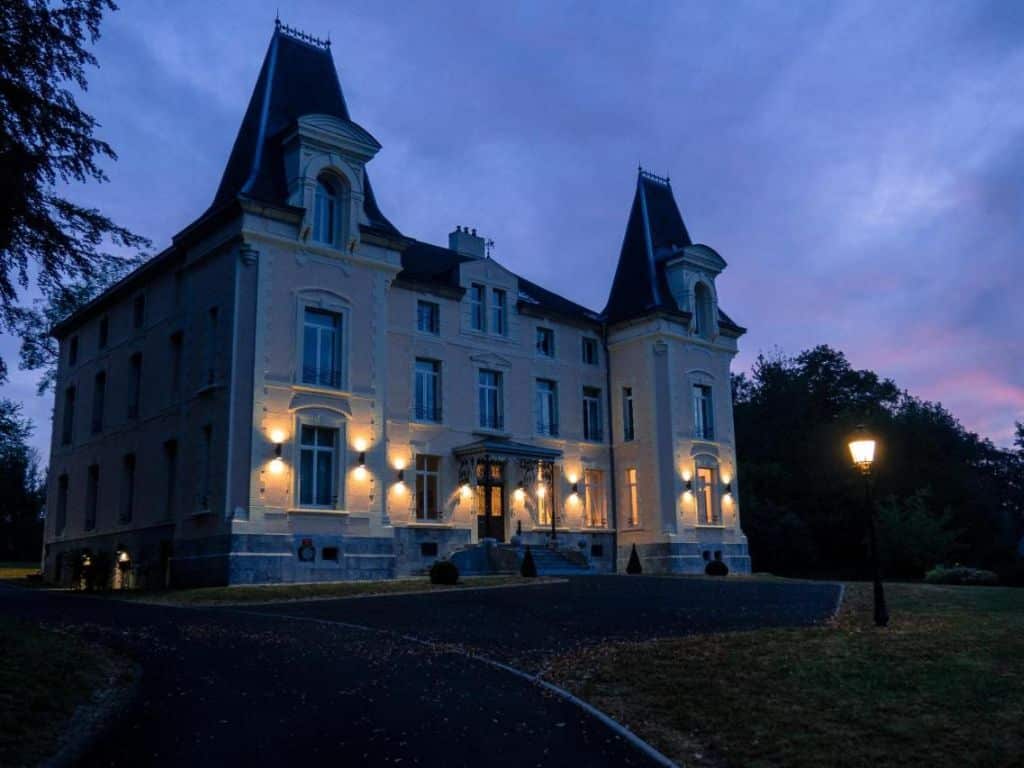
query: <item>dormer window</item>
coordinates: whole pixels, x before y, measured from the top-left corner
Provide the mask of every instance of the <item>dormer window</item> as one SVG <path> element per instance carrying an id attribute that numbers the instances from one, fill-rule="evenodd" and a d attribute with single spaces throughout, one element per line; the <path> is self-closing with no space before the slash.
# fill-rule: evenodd
<path id="1" fill-rule="evenodd" d="M 703 338 L 710 338 L 712 334 L 712 315 L 713 303 L 710 291 L 704 283 L 696 283 L 694 290 L 694 305 L 693 309 L 695 334 Z"/>
<path id="2" fill-rule="evenodd" d="M 340 197 L 337 184 L 329 179 L 322 177 L 318 179 L 314 198 L 313 239 L 317 242 L 336 246 L 339 240 L 340 206 Z"/>

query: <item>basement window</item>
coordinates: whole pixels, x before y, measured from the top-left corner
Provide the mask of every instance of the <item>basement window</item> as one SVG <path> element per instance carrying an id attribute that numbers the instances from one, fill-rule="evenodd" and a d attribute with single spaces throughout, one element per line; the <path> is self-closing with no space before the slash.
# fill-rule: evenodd
<path id="1" fill-rule="evenodd" d="M 339 558 L 339 551 L 338 547 L 323 547 L 321 551 L 321 559 L 325 561 L 330 561 L 337 562 Z"/>
<path id="2" fill-rule="evenodd" d="M 422 542 L 420 545 L 421 556 L 426 557 L 436 557 L 438 554 L 438 546 L 437 542 Z"/>

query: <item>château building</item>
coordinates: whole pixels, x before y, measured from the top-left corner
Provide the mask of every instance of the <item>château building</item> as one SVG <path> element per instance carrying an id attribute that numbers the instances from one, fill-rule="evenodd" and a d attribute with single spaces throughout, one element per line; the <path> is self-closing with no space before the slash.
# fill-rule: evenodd
<path id="1" fill-rule="evenodd" d="M 607 306 L 598 313 L 524 278 L 489 255 L 487 241 L 473 229 L 456 226 L 444 247 L 405 236 L 380 209 L 366 170 L 382 146 L 350 116 L 328 44 L 277 24 L 219 187 L 208 210 L 174 237 L 171 246 L 54 328 L 60 351 L 45 530 L 45 574 L 65 583 L 85 557 L 114 560 L 114 585 L 156 586 L 393 577 L 422 571 L 438 558 L 451 557 L 470 571 L 512 561 L 528 543 L 567 567 L 599 571 L 622 569 L 634 544 L 646 572 L 702 572 L 707 560 L 722 559 L 735 571 L 749 571 L 748 547 L 740 526 L 729 368 L 743 330 L 719 306 L 716 279 L 727 263 L 710 247 L 692 242 L 667 180 L 640 170 Z"/>

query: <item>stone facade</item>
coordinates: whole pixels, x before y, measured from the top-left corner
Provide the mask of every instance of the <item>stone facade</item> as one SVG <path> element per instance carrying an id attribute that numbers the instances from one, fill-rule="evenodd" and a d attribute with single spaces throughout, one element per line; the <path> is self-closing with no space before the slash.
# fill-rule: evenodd
<path id="1" fill-rule="evenodd" d="M 170 248 L 56 328 L 60 357 L 47 505 L 45 569 L 49 579 L 66 582 L 84 557 L 110 556 L 122 585 L 155 586 L 383 578 L 423 572 L 434 561 L 488 539 L 561 547 L 603 572 L 623 565 L 633 543 L 650 571 L 699 572 L 707 559 L 722 558 L 736 571 L 750 570 L 739 515 L 728 366 L 743 330 L 718 309 L 715 279 L 726 263 L 710 247 L 690 243 L 667 181 L 641 172 L 609 304 L 600 314 L 550 293 L 487 256 L 485 239 L 459 226 L 444 249 L 403 236 L 378 209 L 366 168 L 381 146 L 349 117 L 328 49 L 278 28 L 275 34 L 213 206 L 175 238 Z"/>

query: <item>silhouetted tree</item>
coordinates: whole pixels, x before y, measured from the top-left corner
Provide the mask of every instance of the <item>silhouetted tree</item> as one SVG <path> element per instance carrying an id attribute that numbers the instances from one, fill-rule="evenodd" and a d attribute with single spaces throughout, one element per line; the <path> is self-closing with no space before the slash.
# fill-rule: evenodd
<path id="1" fill-rule="evenodd" d="M 920 400 L 870 371 L 855 370 L 842 353 L 824 345 L 790 358 L 778 352 L 758 357 L 749 376 L 735 375 L 732 386 L 740 478 L 740 508 L 755 568 L 786 574 L 850 575 L 863 572 L 865 536 L 861 481 L 850 462 L 846 442 L 858 423 L 867 424 L 880 440 L 875 468 L 876 498 L 883 499 L 883 543 L 890 571 L 906 575 L 919 574 L 923 560 L 953 558 L 987 567 L 1005 569 L 1012 561 L 1013 544 L 1021 535 L 1023 451 L 1004 451 L 967 430 L 941 405 Z M 916 544 L 901 539 L 917 536 L 928 539 Z"/>
<path id="2" fill-rule="evenodd" d="M 79 182 L 107 180 L 99 162 L 117 157 L 109 145 L 93 136 L 97 122 L 79 108 L 72 89 L 86 90 L 85 68 L 98 62 L 85 46 L 97 40 L 103 12 L 117 8 L 111 0 L 7 0 L 0 4 L 0 200 L 0 329 L 18 333 L 25 319 L 18 312 L 19 291 L 29 287 L 30 275 L 47 301 L 66 305 L 61 286 L 93 283 L 120 260 L 103 249 L 105 243 L 135 249 L 149 242 L 113 222 L 97 210 L 76 204 L 58 192 L 58 186 Z M 7 371 L 0 359 L 0 381 Z"/>
<path id="3" fill-rule="evenodd" d="M 640 562 L 635 543 L 632 547 L 626 570 L 627 574 L 632 575 L 637 575 L 642 573 L 642 567 Z"/>
<path id="4" fill-rule="evenodd" d="M 537 577 L 537 571 L 534 559 L 529 545 L 527 545 L 521 567 L 521 576 L 530 578 Z"/>
<path id="5" fill-rule="evenodd" d="M 31 424 L 21 416 L 21 406 L 8 399 L 0 399 L 0 560 L 36 561 L 40 558 L 42 543 L 42 521 L 40 515 L 43 502 L 44 486 L 35 453 L 27 443 L 32 431 Z"/>

